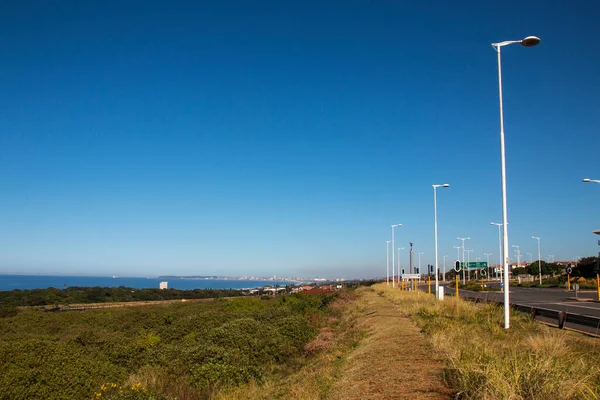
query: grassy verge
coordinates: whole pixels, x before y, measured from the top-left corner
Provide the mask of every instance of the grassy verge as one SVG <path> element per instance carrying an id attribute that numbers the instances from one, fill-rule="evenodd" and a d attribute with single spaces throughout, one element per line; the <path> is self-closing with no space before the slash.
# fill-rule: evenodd
<path id="1" fill-rule="evenodd" d="M 474 304 L 448 297 L 442 302 L 438 302 L 431 295 L 415 292 L 403 292 L 381 284 L 373 287 L 396 304 L 420 325 L 424 332 L 430 336 L 434 352 L 440 354 L 446 361 L 445 377 L 449 385 L 459 392 L 459 398 L 484 400 L 499 399 L 600 399 L 600 350 L 597 339 L 592 339 L 570 332 L 559 331 L 535 322 L 523 315 L 511 312 L 511 329 L 503 329 L 503 308 L 486 304 Z"/>

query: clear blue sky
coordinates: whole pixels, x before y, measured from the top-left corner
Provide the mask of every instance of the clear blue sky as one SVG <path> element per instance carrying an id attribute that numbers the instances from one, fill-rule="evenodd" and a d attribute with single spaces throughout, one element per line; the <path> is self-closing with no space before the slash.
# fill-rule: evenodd
<path id="1" fill-rule="evenodd" d="M 385 275 L 385 246 L 392 222 L 405 225 L 396 231 L 399 244 L 406 248 L 412 240 L 424 264 L 433 263 L 433 183 L 450 183 L 451 188 L 438 191 L 440 264 L 444 254 L 456 258 L 457 236 L 470 236 L 471 260 L 492 252 L 492 262 L 498 258 L 498 230 L 488 222 L 501 220 L 497 55 L 489 43 L 537 34 L 543 42 L 533 49 L 515 45 L 503 48 L 503 67 L 510 244 L 520 244 L 522 253 L 537 253 L 534 235 L 542 237 L 542 255 L 564 260 L 595 253 L 600 185 L 580 183 L 583 177 L 598 178 L 600 61 L 598 49 L 600 3 L 595 2 L 529 1 L 489 5 L 485 2 L 303 1 L 222 1 L 207 2 L 97 1 L 5 1 L 0 7 L 0 272 L 105 275 L 210 274 L 351 277 Z M 408 251 L 402 251 L 402 264 L 408 265 Z"/>

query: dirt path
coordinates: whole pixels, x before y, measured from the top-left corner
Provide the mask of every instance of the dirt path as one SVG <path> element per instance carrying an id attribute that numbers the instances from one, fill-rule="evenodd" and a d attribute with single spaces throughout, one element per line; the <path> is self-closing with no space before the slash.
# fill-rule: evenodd
<path id="1" fill-rule="evenodd" d="M 425 336 L 420 332 L 419 328 L 392 303 L 372 290 L 363 290 L 358 301 L 362 303 L 364 313 L 359 319 L 360 328 L 366 329 L 368 334 L 352 352 L 348 354 L 329 393 L 329 398 L 337 400 L 358 399 L 406 399 L 417 400 L 421 399 L 446 400 L 452 398 L 452 391 L 444 385 L 442 375 L 443 365 L 433 358 Z"/>

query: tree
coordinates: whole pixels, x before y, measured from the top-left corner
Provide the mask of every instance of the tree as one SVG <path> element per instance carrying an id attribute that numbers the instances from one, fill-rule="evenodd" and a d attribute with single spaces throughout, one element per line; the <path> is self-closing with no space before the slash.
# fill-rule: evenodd
<path id="1" fill-rule="evenodd" d="M 598 257 L 585 257 L 580 260 L 576 268 L 573 269 L 573 276 L 580 276 L 586 278 L 595 278 L 597 273 L 596 274 L 596 269 L 600 260 Z"/>

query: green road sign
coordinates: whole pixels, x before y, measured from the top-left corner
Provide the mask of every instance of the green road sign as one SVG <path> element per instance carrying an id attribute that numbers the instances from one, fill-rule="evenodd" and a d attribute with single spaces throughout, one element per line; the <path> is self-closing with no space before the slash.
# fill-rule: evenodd
<path id="1" fill-rule="evenodd" d="M 463 268 L 474 269 L 481 269 L 489 267 L 487 262 L 470 262 L 468 263 L 461 263 Z"/>

